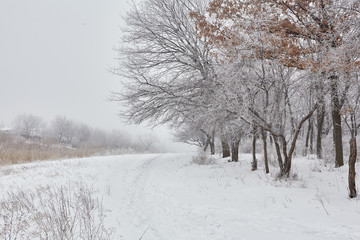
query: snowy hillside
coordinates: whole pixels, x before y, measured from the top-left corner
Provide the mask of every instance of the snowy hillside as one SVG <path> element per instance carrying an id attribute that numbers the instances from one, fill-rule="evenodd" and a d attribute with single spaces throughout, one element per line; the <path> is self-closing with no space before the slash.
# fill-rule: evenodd
<path id="1" fill-rule="evenodd" d="M 51 198 L 48 203 L 43 196 L 54 196 L 43 192 L 60 190 L 77 192 L 77 188 L 85 186 L 92 191 L 91 196 L 103 205 L 104 221 L 102 226 L 113 239 L 138 240 L 204 240 L 277 239 L 306 239 L 323 240 L 360 239 L 360 203 L 358 199 L 350 200 L 347 196 L 347 167 L 337 169 L 310 158 L 294 159 L 294 173 L 291 180 L 276 180 L 277 167 L 271 167 L 271 174 L 265 175 L 262 170 L 250 172 L 250 155 L 240 155 L 240 163 L 229 163 L 225 160 L 217 159 L 215 164 L 207 165 L 198 165 L 192 162 L 192 154 L 127 155 L 34 163 L 0 168 L 0 184 L 2 198 L 8 202 L 20 195 L 20 200 L 31 194 L 34 204 L 40 209 L 50 206 Z M 18 239 L 38 239 L 39 234 L 30 236 L 31 232 L 36 230 L 36 220 L 29 217 L 19 232 Z M 3 224 L 10 219 L 0 215 L 0 231 L 6 239 L 15 239 L 8 235 L 9 225 Z M 36 200 L 41 195 L 44 201 Z M 258 169 L 264 169 L 261 164 Z M 2 208 L 0 214 L 5 214 Z M 96 219 L 102 219 L 100 214 Z M 39 206 L 41 202 L 46 205 Z"/>

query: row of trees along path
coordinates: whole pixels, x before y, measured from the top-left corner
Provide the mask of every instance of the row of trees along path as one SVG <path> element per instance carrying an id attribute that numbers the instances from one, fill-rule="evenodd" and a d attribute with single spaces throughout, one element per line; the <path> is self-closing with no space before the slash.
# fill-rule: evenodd
<path id="1" fill-rule="evenodd" d="M 289 177 L 293 155 L 296 151 L 296 143 L 299 138 L 305 138 L 306 151 L 313 142 L 313 136 L 316 132 L 316 155 L 322 159 L 322 137 L 332 128 L 334 145 L 335 167 L 344 166 L 342 136 L 344 123 L 351 134 L 349 168 L 349 197 L 356 197 L 355 176 L 357 121 L 357 111 L 360 93 L 359 89 L 360 18 L 359 1 L 351 0 L 329 1 L 281 0 L 213 0 L 209 2 L 200 0 L 144 0 L 140 6 L 134 6 L 127 16 L 127 26 L 124 30 L 123 45 L 119 50 L 120 67 L 113 69 L 115 73 L 125 77 L 124 84 L 126 91 L 113 93 L 113 100 L 125 103 L 128 108 L 121 114 L 130 121 L 137 123 L 147 120 L 154 124 L 166 123 L 173 127 L 179 140 L 201 146 L 206 150 L 210 145 L 211 153 L 215 152 L 215 137 L 221 140 L 224 156 L 231 154 L 233 161 L 238 161 L 238 149 L 241 138 L 248 136 L 253 138 L 253 159 L 252 170 L 257 170 L 257 161 L 255 153 L 256 139 L 261 137 L 264 147 L 265 172 L 269 173 L 267 151 L 269 138 L 276 151 L 281 177 Z M 308 125 L 306 133 L 302 127 Z"/>

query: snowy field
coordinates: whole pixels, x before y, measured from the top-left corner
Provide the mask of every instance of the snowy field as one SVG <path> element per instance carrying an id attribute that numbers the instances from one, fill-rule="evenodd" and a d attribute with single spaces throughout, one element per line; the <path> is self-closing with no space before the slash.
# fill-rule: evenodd
<path id="1" fill-rule="evenodd" d="M 294 240 L 302 239 L 325 240 L 360 239 L 360 198 L 351 200 L 347 196 L 347 167 L 337 169 L 326 165 L 313 158 L 294 159 L 294 170 L 297 174 L 292 176 L 292 180 L 276 180 L 277 167 L 272 165 L 271 174 L 265 175 L 261 162 L 258 171 L 250 172 L 250 155 L 240 155 L 240 163 L 229 163 L 225 160 L 217 159 L 216 163 L 209 165 L 199 165 L 192 163 L 192 154 L 129 155 L 43 162 L 4 167 L 0 167 L 0 184 L 3 201 L 31 197 L 32 204 L 39 210 L 49 207 L 52 200 L 56 199 L 56 188 L 76 193 L 78 188 L 91 189 L 91 198 L 98 199 L 104 208 L 97 219 L 103 219 L 102 227 L 108 234 L 104 239 L 111 235 L 111 239 L 142 240 L 223 240 L 289 239 Z M 18 239 L 38 239 L 39 235 L 30 234 L 40 226 L 35 227 L 36 219 L 25 218 L 26 223 L 18 234 Z M 3 233 L 10 226 L 3 224 L 10 219 L 3 216 L 0 219 L 0 231 L 5 239 L 15 239 Z M 52 190 L 52 195 L 43 193 Z M 41 195 L 42 201 L 36 200 Z M 360 172 L 359 164 L 356 171 Z"/>

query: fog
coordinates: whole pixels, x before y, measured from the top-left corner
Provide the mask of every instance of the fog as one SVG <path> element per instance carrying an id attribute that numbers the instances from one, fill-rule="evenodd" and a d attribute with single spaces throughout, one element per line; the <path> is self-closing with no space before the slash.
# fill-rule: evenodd
<path id="1" fill-rule="evenodd" d="M 0 5 L 0 29 L 1 33 L 0 44 L 0 104 L 1 114 L 0 123 L 8 127 L 17 114 L 29 113 L 43 117 L 46 121 L 50 121 L 57 115 L 64 115 L 76 121 L 81 121 L 93 127 L 104 129 L 124 129 L 133 134 L 154 133 L 169 142 L 171 137 L 169 130 L 163 127 L 149 128 L 144 124 L 139 126 L 127 125 L 117 116 L 120 105 L 107 101 L 111 91 L 121 91 L 119 77 L 112 75 L 109 71 L 116 63 L 116 54 L 114 48 L 120 46 L 121 28 L 123 24 L 122 16 L 125 14 L 131 3 L 124 0 L 93 1 L 85 0 L 72 1 L 68 0 L 59 1 L 37 0 L 1 0 Z"/>

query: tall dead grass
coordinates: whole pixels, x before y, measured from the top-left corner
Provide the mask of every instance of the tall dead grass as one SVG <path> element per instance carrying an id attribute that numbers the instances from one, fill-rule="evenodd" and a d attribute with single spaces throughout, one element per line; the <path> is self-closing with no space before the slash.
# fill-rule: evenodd
<path id="1" fill-rule="evenodd" d="M 60 145 L 49 142 L 33 141 L 27 141 L 21 138 L 12 135 L 7 133 L 0 133 L 0 165 L 6 165 L 22 163 L 35 161 L 42 160 L 52 160 L 68 158 L 77 158 L 88 157 L 98 155 L 104 155 L 112 153 L 107 150 L 97 146 L 85 145 L 74 148 L 67 146 Z"/>
<path id="2" fill-rule="evenodd" d="M 25 239 L 54 240 L 75 240 L 79 239 L 96 240 L 112 240 L 115 229 L 107 226 L 105 222 L 106 216 L 106 210 L 103 206 L 102 201 L 98 198 L 93 189 L 87 187 L 83 182 L 79 185 L 53 186 L 39 187 L 35 189 L 27 190 L 21 189 L 9 192 L 2 198 L 0 198 L 0 239 L 9 240 Z"/>

